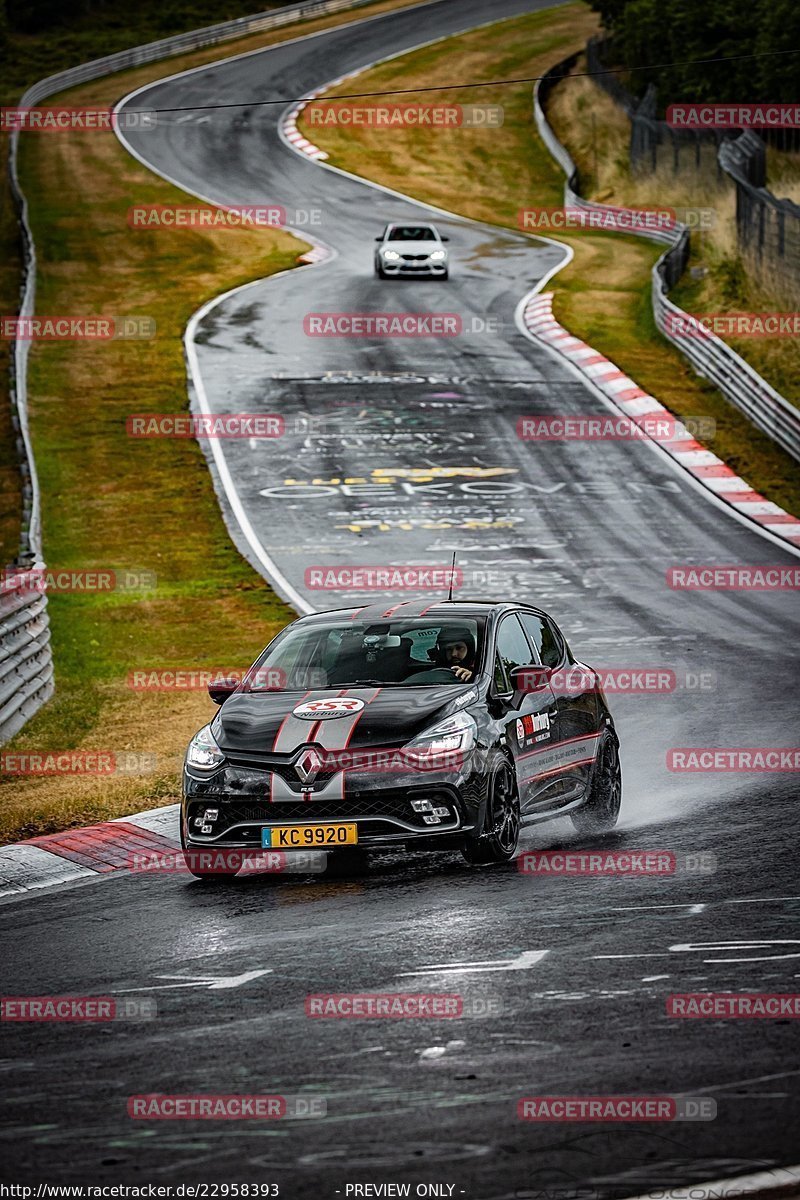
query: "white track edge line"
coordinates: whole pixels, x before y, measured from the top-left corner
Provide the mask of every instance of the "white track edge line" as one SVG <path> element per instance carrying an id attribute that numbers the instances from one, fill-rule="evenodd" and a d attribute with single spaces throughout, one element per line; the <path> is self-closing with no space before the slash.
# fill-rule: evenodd
<path id="1" fill-rule="evenodd" d="M 791 1186 L 800 1187 L 800 1164 L 786 1167 L 776 1167 L 767 1171 L 719 1180 L 692 1184 L 679 1188 L 670 1188 L 667 1194 L 671 1200 L 711 1200 L 711 1197 L 738 1196 L 745 1194 L 767 1194 Z M 627 1199 L 630 1200 L 652 1200 L 652 1193 Z"/>

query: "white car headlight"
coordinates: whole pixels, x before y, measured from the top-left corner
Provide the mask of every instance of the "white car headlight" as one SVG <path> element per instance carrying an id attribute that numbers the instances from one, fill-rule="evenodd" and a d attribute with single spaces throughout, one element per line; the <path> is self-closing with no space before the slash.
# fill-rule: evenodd
<path id="1" fill-rule="evenodd" d="M 225 757 L 211 732 L 211 726 L 207 725 L 200 730 L 191 741 L 187 750 L 186 763 L 192 770 L 209 771 L 214 770 L 224 763 Z"/>
<path id="2" fill-rule="evenodd" d="M 442 249 L 437 249 L 431 253 L 430 257 L 432 260 L 439 261 L 446 259 L 447 255 L 446 251 Z"/>
<path id="3" fill-rule="evenodd" d="M 403 750 L 404 756 L 413 764 L 421 766 L 438 764 L 434 760 L 442 760 L 441 765 L 453 765 L 462 761 L 464 756 L 475 746 L 477 727 L 474 718 L 465 712 L 459 712 L 431 726 L 406 744 Z"/>
<path id="4" fill-rule="evenodd" d="M 386 249 L 381 251 L 384 258 L 388 261 L 399 261 L 401 257 L 399 253 L 390 249 Z"/>

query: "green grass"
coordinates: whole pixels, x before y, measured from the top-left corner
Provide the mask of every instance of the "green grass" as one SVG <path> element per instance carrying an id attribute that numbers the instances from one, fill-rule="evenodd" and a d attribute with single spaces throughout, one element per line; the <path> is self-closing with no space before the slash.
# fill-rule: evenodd
<path id="1" fill-rule="evenodd" d="M 144 169 L 125 152 L 113 134 L 61 133 L 21 136 L 20 176 L 29 201 L 38 257 L 37 313 L 144 315 L 156 318 L 158 336 L 150 342 L 33 343 L 30 363 L 29 398 L 33 442 L 41 484 L 45 559 L 51 568 L 147 569 L 157 574 L 157 588 L 136 594 L 51 595 L 49 603 L 57 694 L 11 742 L 8 751 L 87 749 L 155 753 L 157 765 L 138 776 L 84 777 L 0 777 L 0 843 L 123 815 L 179 798 L 179 761 L 190 735 L 216 711 L 205 692 L 137 693 L 126 686 L 129 670 L 248 667 L 265 643 L 294 616 L 240 556 L 225 529 L 203 453 L 194 441 L 131 440 L 125 433 L 125 417 L 136 411 L 185 412 L 188 407 L 182 336 L 189 317 L 204 301 L 234 286 L 292 267 L 307 245 L 280 231 L 130 231 L 125 220 L 131 203 L 197 203 Z M 408 0 L 380 0 L 374 5 L 201 50 L 98 80 L 51 99 L 53 103 L 106 107 L 128 91 L 161 76 L 375 13 L 405 6 Z M 2 535 L 15 554 L 19 508 L 15 466 L 6 471 L 8 392 L 0 403 L 0 473 L 4 499 Z M 7 202 L 3 204 L 0 238 L 9 252 L 0 280 L 7 312 L 16 311 L 19 262 L 14 263 L 15 225 Z M 49 30 L 48 66 L 36 65 L 34 76 L 69 64 L 56 45 L 58 31 Z M 146 39 L 140 28 L 125 25 L 124 45 Z M 194 9 L 189 25 L 207 22 Z M 117 48 L 106 42 L 89 54 Z"/>
<path id="2" fill-rule="evenodd" d="M 9 839 L 129 811 L 178 796 L 174 758 L 190 734 L 214 709 L 204 694 L 137 694 L 127 689 L 127 674 L 136 668 L 246 667 L 270 637 L 293 616 L 238 554 L 224 529 L 203 453 L 194 440 L 131 440 L 125 430 L 126 416 L 135 411 L 184 412 L 187 405 L 182 333 L 189 318 L 203 300 L 223 289 L 294 266 L 304 244 L 278 231 L 131 231 L 125 221 L 131 203 L 175 203 L 187 199 L 129 159 L 113 135 L 54 135 L 43 154 L 41 140 L 24 138 L 20 164 L 40 256 L 38 312 L 145 315 L 155 319 L 158 335 L 151 341 L 34 343 L 29 372 L 31 426 L 41 485 L 45 559 L 53 569 L 124 569 L 153 571 L 158 581 L 152 591 L 51 595 L 49 604 L 57 685 L 55 697 L 13 740 L 8 749 L 86 748 L 155 752 L 162 759 L 148 778 L 3 780 L 0 835 Z M 80 207 L 86 179 L 94 180 L 94 202 Z"/>

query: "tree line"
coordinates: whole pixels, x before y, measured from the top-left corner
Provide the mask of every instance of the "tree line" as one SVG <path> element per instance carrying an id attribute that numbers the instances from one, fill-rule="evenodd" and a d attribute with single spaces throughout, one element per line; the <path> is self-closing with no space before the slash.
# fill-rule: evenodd
<path id="1" fill-rule="evenodd" d="M 800 50 L 800 0 L 591 0 L 592 8 L 600 14 L 605 31 L 611 37 L 609 65 L 636 68 L 625 81 L 630 90 L 640 96 L 651 82 L 657 87 L 660 108 L 681 101 L 713 102 L 746 101 L 800 103 L 800 54 L 775 53 Z M 686 60 L 725 58 L 755 54 L 762 57 L 679 66 Z"/>

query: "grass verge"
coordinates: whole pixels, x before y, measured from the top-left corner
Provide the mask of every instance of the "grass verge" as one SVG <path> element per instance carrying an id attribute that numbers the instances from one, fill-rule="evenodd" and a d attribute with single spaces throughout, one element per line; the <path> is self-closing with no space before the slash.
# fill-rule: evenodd
<path id="1" fill-rule="evenodd" d="M 0 843 L 122 815 L 179 799 L 178 760 L 191 734 L 215 711 L 205 692 L 133 692 L 127 685 L 129 671 L 140 669 L 245 667 L 275 632 L 294 616 L 236 551 L 223 524 L 204 457 L 195 441 L 131 440 L 124 430 L 130 412 L 182 412 L 188 409 L 182 338 L 188 318 L 205 300 L 235 286 L 293 266 L 307 245 L 280 231 L 129 230 L 125 217 L 131 203 L 184 203 L 187 197 L 146 170 L 125 152 L 112 133 L 51 134 L 21 138 L 20 174 L 29 202 L 39 261 L 37 312 L 154 317 L 158 335 L 150 341 L 34 343 L 29 374 L 31 430 L 42 490 L 45 559 L 52 568 L 83 570 L 101 568 L 154 571 L 158 586 L 150 591 L 52 595 L 49 603 L 56 674 L 56 695 L 5 748 L 9 753 L 77 748 L 155 755 L 155 766 L 138 774 L 102 776 L 0 776 Z M 158 76 L 296 35 L 297 26 L 117 75 L 72 90 L 58 101 L 86 105 L 110 104 L 132 89 Z M 338 22 L 328 18 L 300 26 L 304 33 Z M 16 293 L 13 271 L 0 276 L 0 285 Z M 358 12 L 358 16 L 404 5 L 383 3 Z"/>
<path id="2" fill-rule="evenodd" d="M 783 295 L 768 271 L 760 276 L 746 266 L 739 253 L 736 232 L 735 189 L 730 179 L 718 170 L 715 147 L 704 147 L 698 169 L 692 166 L 675 172 L 665 167 L 648 174 L 631 174 L 629 158 L 630 121 L 593 80 L 579 77 L 567 79 L 555 88 L 547 114 L 560 140 L 568 147 L 580 173 L 582 194 L 591 199 L 619 205 L 670 208 L 693 207 L 712 210 L 714 217 L 712 228 L 693 235 L 690 268 L 670 294 L 674 302 L 691 313 L 784 311 L 795 307 L 790 297 Z M 797 404 L 800 375 L 800 340 L 787 338 L 760 339 L 727 337 L 726 342 L 783 395 Z M 800 156 L 767 151 L 776 194 L 791 194 L 798 185 L 790 186 L 800 167 Z M 573 69 L 581 71 L 587 68 L 583 57 Z"/>
<path id="3" fill-rule="evenodd" d="M 650 302 L 650 270 L 661 251 L 652 244 L 618 235 L 578 231 L 557 236 L 574 247 L 575 260 L 554 278 L 555 315 L 570 331 L 594 345 L 679 417 L 698 416 L 714 419 L 717 432 L 705 443 L 763 494 L 792 511 L 800 513 L 800 485 L 796 463 L 749 423 L 714 387 L 697 377 L 688 363 L 655 329 Z M 505 118 L 502 128 L 394 128 L 313 126 L 306 110 L 299 123 L 306 135 L 329 153 L 331 163 L 467 217 L 517 229 L 520 209 L 559 206 L 563 201 L 563 174 L 537 135 L 533 119 L 530 83 L 497 88 L 475 88 L 464 94 L 464 103 L 504 104 Z M 403 102 L 445 103 L 452 93 L 425 92 L 415 95 L 414 88 L 428 88 L 431 79 L 460 80 L 535 76 L 580 47 L 597 26 L 597 17 L 583 4 L 572 4 L 506 21 L 442 42 L 382 64 L 331 91 L 328 95 L 409 88 Z M 612 138 L 598 148 L 599 164 L 611 153 Z M 556 112 L 556 131 L 565 134 Z"/>

